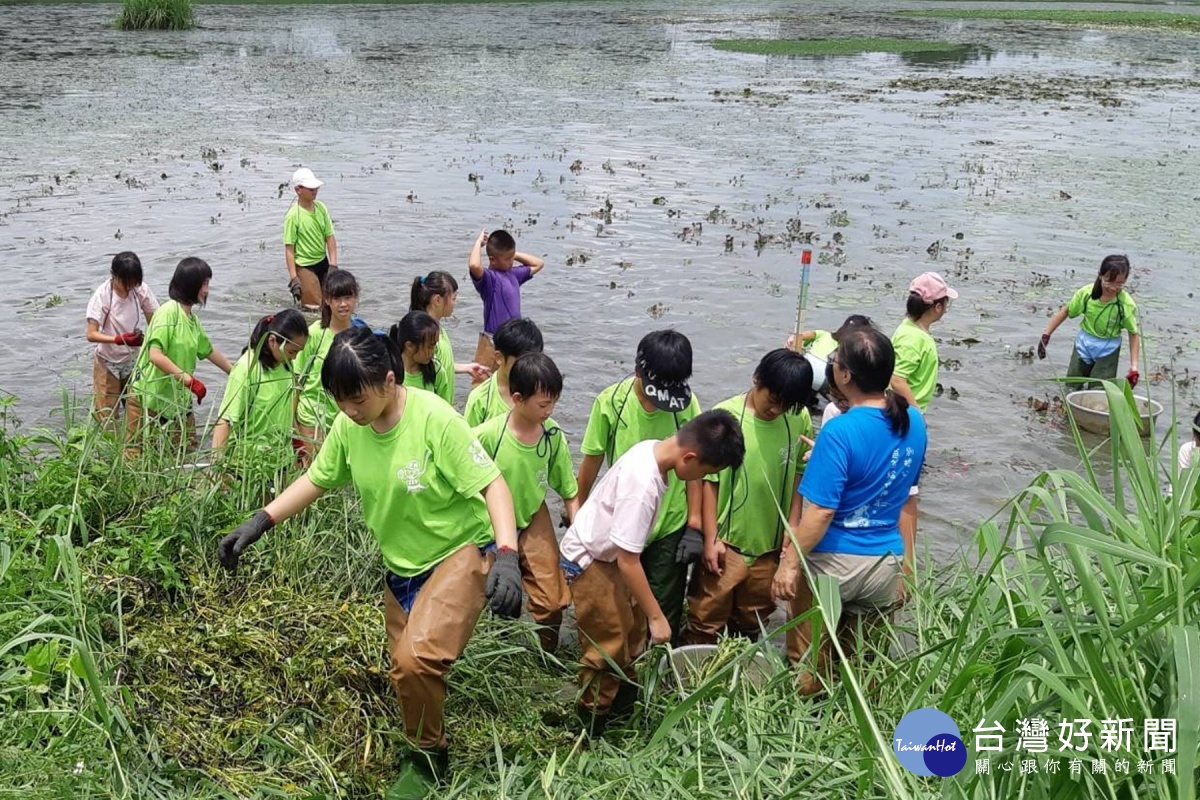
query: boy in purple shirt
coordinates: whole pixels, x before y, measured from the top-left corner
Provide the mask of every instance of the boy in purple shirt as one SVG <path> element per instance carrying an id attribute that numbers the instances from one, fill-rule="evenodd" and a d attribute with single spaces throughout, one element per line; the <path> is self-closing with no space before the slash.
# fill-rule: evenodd
<path id="1" fill-rule="evenodd" d="M 514 238 L 507 231 L 497 230 L 489 235 L 487 231 L 481 232 L 469 255 L 468 265 L 473 285 L 483 300 L 484 312 L 484 325 L 478 341 L 475 363 L 492 364 L 495 357 L 491 337 L 504 322 L 521 316 L 520 299 L 520 285 L 528 281 L 544 267 L 543 259 L 517 251 Z M 488 258 L 488 267 L 483 267 L 481 253 L 485 245 Z M 482 381 L 473 378 L 472 386 Z"/>

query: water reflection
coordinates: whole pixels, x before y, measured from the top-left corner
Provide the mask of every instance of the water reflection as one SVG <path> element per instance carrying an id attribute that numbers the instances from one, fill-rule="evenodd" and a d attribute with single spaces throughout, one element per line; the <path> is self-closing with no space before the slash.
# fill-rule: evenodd
<path id="1" fill-rule="evenodd" d="M 994 52 L 989 48 L 976 45 L 966 45 L 952 50 L 932 51 L 917 51 L 901 53 L 900 58 L 904 64 L 912 66 L 923 66 L 945 68 L 957 67 L 968 63 L 973 65 L 984 64 L 990 64 Z"/>

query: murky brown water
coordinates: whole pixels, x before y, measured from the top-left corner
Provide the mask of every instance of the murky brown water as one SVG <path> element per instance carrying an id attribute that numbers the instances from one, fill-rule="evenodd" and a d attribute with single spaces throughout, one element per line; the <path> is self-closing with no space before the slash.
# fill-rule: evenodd
<path id="1" fill-rule="evenodd" d="M 115 6 L 0 7 L 0 235 L 9 301 L 0 310 L 0 388 L 17 395 L 25 419 L 44 420 L 62 387 L 87 394 L 91 347 L 82 339 L 84 304 L 117 250 L 138 251 L 161 298 L 176 260 L 200 254 L 217 274 L 203 320 L 218 347 L 236 354 L 254 319 L 288 301 L 278 236 L 290 195 L 279 190 L 300 162 L 316 169 L 338 228 L 341 261 L 366 287 L 360 311 L 370 320 L 393 321 L 406 309 L 410 277 L 438 266 L 462 276 L 465 289 L 452 335 L 460 358 L 470 356 L 481 313 L 465 275 L 465 256 L 478 228 L 509 227 L 523 248 L 547 256 L 548 269 L 525 288 L 524 309 L 540 323 L 568 381 L 558 417 L 578 443 L 594 393 L 629 370 L 637 338 L 654 327 L 675 326 L 691 336 L 697 352 L 695 388 L 707 404 L 743 390 L 756 359 L 781 342 L 795 315 L 798 237 L 812 234 L 818 252 L 808 321 L 832 328 L 850 311 L 869 313 L 889 332 L 901 318 L 907 280 L 927 268 L 941 270 L 962 293 L 938 333 L 946 394 L 932 404 L 930 468 L 924 490 L 927 540 L 942 557 L 955 552 L 972 527 L 1042 467 L 1075 463 L 1067 433 L 1030 413 L 1026 399 L 1055 391 L 1042 381 L 1065 369 L 1074 327 L 1056 336 L 1048 362 L 1022 360 L 1052 310 L 1089 279 L 1106 252 L 1130 253 L 1151 366 L 1197 369 L 1193 319 L 1200 167 L 1197 37 L 1179 34 L 892 18 L 852 3 L 734 3 L 697 10 L 691 4 L 607 2 L 535 5 L 198 7 L 195 32 L 127 34 L 109 29 Z M 778 35 L 943 37 L 978 46 L 971 54 L 935 60 L 878 55 L 831 59 L 770 58 L 717 52 L 705 43 L 714 37 Z"/>

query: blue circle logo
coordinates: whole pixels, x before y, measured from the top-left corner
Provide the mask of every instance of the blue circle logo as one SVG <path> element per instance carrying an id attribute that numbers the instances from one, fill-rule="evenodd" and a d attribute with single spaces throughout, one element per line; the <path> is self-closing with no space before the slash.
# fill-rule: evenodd
<path id="1" fill-rule="evenodd" d="M 914 774 L 927 777 L 937 776 L 950 777 L 961 771 L 966 764 L 967 754 L 958 726 L 948 715 L 935 708 L 923 708 L 907 713 L 897 725 L 893 739 L 893 748 L 901 765 Z"/>

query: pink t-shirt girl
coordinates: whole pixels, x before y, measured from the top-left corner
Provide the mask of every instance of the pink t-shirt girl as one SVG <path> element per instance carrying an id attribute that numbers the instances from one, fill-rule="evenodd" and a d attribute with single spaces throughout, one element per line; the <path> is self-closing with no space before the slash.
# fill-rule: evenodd
<path id="1" fill-rule="evenodd" d="M 145 329 L 149 318 L 159 305 L 153 293 L 145 283 L 128 292 L 126 298 L 121 298 L 113 286 L 113 280 L 110 276 L 91 296 L 86 311 L 86 318 L 97 323 L 102 334 L 114 335 Z M 97 344 L 97 355 L 108 364 L 114 367 L 131 366 L 138 353 L 138 348 L 107 343 Z"/>

